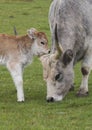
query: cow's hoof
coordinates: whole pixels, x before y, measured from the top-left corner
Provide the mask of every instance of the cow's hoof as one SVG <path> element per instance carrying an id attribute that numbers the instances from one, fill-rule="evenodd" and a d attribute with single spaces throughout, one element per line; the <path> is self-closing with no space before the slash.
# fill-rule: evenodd
<path id="1" fill-rule="evenodd" d="M 74 91 L 74 84 L 72 84 L 70 89 L 68 90 L 70 91 Z"/>
<path id="2" fill-rule="evenodd" d="M 77 97 L 85 97 L 89 95 L 89 92 L 84 92 L 86 93 L 81 92 L 81 90 L 79 90 L 76 94 Z"/>

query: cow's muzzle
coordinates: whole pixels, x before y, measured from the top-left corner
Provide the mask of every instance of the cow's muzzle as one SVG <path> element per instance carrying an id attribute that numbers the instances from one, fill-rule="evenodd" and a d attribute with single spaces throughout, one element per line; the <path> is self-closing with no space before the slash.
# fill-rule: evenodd
<path id="1" fill-rule="evenodd" d="M 55 96 L 51 97 L 47 97 L 47 100 L 46 98 L 47 102 L 51 102 L 62 101 L 63 97 L 62 95 L 58 96 L 53 97 Z"/>
<path id="2" fill-rule="evenodd" d="M 47 100 L 47 102 L 54 102 L 54 98 L 53 97 L 49 97 Z"/>

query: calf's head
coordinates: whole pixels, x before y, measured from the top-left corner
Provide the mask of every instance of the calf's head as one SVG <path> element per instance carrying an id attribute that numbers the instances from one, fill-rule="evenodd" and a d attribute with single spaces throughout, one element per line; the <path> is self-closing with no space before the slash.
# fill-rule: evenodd
<path id="1" fill-rule="evenodd" d="M 43 32 L 39 32 L 34 28 L 32 28 L 26 32 L 28 32 L 28 35 L 31 39 L 33 41 L 32 48 L 34 55 L 40 56 L 44 54 L 47 54 L 49 50 L 48 47 L 48 41 L 45 33 Z"/>
<path id="2" fill-rule="evenodd" d="M 73 53 L 71 49 L 67 50 L 63 53 L 61 48 L 59 46 L 55 54 L 50 54 L 42 56 L 40 59 L 42 63 L 43 67 L 43 75 L 45 82 L 46 80 L 47 86 L 47 96 L 46 98 L 48 102 L 58 101 L 62 100 L 67 93 L 71 87 L 71 86 L 73 83 L 73 79 L 74 75 L 73 70 Z"/>

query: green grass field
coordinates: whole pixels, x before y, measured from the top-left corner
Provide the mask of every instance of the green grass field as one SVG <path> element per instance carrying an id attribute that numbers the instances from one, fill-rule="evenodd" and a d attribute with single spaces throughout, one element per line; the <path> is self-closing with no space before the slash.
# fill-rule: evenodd
<path id="1" fill-rule="evenodd" d="M 84 98 L 77 98 L 75 95 L 80 85 L 81 79 L 80 67 L 80 63 L 78 63 L 75 67 L 75 91 L 71 92 L 66 96 L 62 102 L 52 103 L 47 103 L 45 99 L 46 95 L 46 85 L 44 81 L 43 82 L 42 71 L 42 67 L 40 62 L 38 58 L 34 58 L 34 59 L 33 63 L 26 68 L 25 67 L 24 76 L 24 85 L 25 99 L 26 99 L 24 103 L 17 103 L 16 98 L 16 93 L 14 85 L 11 77 L 9 73 L 4 66 L 0 66 L 0 130 L 92 130 L 92 74 L 90 75 L 89 82 L 89 96 Z M 46 32 L 47 35 L 50 43 L 51 39 L 50 38 L 50 32 L 48 22 L 48 12 L 51 1 L 52 0 L 0 0 L 0 33 L 14 34 L 13 33 L 13 27 L 16 26 L 19 35 L 21 35 L 25 34 L 27 29 L 34 27 L 38 29 L 39 30 Z"/>

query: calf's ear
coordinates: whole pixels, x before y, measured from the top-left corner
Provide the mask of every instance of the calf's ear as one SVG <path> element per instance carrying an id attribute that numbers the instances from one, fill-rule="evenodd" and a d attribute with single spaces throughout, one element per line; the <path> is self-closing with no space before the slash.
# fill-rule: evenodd
<path id="1" fill-rule="evenodd" d="M 73 51 L 70 49 L 68 49 L 68 51 L 67 49 L 63 55 L 63 59 L 62 60 L 64 65 L 66 66 L 67 65 L 72 61 L 73 57 Z"/>
<path id="2" fill-rule="evenodd" d="M 32 40 L 36 39 L 37 30 L 34 28 L 30 28 L 32 29 L 27 30 L 28 35 Z"/>

